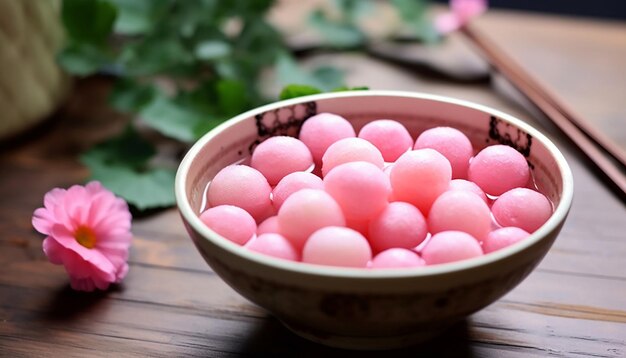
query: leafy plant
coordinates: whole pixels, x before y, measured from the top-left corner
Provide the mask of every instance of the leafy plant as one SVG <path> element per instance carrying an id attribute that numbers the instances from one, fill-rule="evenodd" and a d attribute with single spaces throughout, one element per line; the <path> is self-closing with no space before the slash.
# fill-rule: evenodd
<path id="1" fill-rule="evenodd" d="M 342 71 L 326 65 L 308 72 L 300 69 L 279 33 L 266 19 L 266 14 L 274 4 L 274 0 L 193 0 L 63 0 L 61 15 L 66 32 L 67 45 L 58 55 L 59 64 L 69 73 L 81 76 L 102 73 L 113 74 L 116 79 L 109 99 L 112 107 L 135 118 L 123 133 L 92 148 L 81 156 L 81 161 L 90 169 L 92 177 L 139 209 L 167 206 L 174 204 L 173 187 L 175 168 L 157 164 L 154 158 L 158 150 L 153 143 L 143 138 L 143 132 L 136 129 L 138 123 L 176 141 L 189 144 L 226 119 L 269 101 L 259 87 L 259 77 L 264 69 L 274 66 L 279 82 L 286 86 L 280 95 L 281 99 L 327 91 L 351 89 L 344 84 Z M 366 8 L 361 1 L 344 0 L 338 2 L 341 15 L 339 21 L 332 20 L 319 10 L 311 15 L 311 23 L 323 32 L 336 48 L 358 47 L 367 38 L 355 22 Z M 404 0 L 404 8 L 409 9 L 408 0 Z"/>
<path id="2" fill-rule="evenodd" d="M 267 102 L 258 87 L 258 80 L 262 70 L 277 63 L 283 67 L 283 76 L 292 77 L 300 82 L 327 88 L 342 85 L 342 74 L 334 69 L 319 69 L 317 73 L 309 74 L 299 70 L 284 44 L 281 36 L 265 19 L 266 13 L 274 3 L 270 0 L 196 1 L 162 0 L 63 0 L 62 19 L 67 35 L 67 45 L 58 58 L 60 64 L 70 73 L 83 76 L 101 72 L 114 74 L 117 78 L 110 97 L 110 104 L 119 111 L 135 115 L 143 124 L 165 136 L 184 143 L 190 143 L 224 120 L 248 109 Z M 131 124 L 122 134 L 96 146 L 81 156 L 81 160 L 90 169 L 92 177 L 140 209 L 174 204 L 173 187 L 175 168 L 156 166 L 152 160 L 157 151 L 154 144 L 142 138 L 141 133 Z M 166 78 L 167 87 L 156 84 Z"/>
<path id="3" fill-rule="evenodd" d="M 360 22 L 365 16 L 375 14 L 376 1 L 370 0 L 336 0 L 332 2 L 338 15 L 333 16 L 320 9 L 315 10 L 309 17 L 309 24 L 318 31 L 324 41 L 326 46 L 339 49 L 359 49 L 367 46 L 369 39 L 366 31 L 361 28 Z M 392 0 L 391 3 L 408 35 L 414 39 L 426 42 L 435 42 L 438 38 L 438 34 L 434 29 L 428 15 L 429 0 Z"/>
<path id="4" fill-rule="evenodd" d="M 333 19 L 320 9 L 314 11 L 309 18 L 309 22 L 323 37 L 329 46 L 339 48 L 355 48 L 364 44 L 366 40 L 366 34 L 362 31 L 358 25 L 358 21 L 359 17 L 371 9 L 371 2 L 367 1 L 349 0 L 339 0 L 334 3 L 338 9 L 339 14 L 338 18 Z"/>

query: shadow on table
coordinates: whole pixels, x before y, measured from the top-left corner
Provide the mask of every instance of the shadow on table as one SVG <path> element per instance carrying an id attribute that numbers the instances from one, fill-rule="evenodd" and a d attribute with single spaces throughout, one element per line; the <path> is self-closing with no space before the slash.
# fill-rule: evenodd
<path id="1" fill-rule="evenodd" d="M 469 347 L 468 326 L 466 321 L 460 322 L 437 338 L 423 344 L 396 350 L 380 351 L 356 351 L 332 348 L 311 342 L 292 333 L 275 318 L 269 318 L 258 325 L 245 342 L 238 347 L 240 355 L 265 356 L 278 356 L 321 357 L 325 358 L 338 357 L 344 358 L 355 357 L 363 358 L 372 357 L 412 357 L 421 356 L 454 357 L 473 357 Z"/>
<path id="2" fill-rule="evenodd" d="M 49 321 L 60 322 L 67 322 L 82 316 L 88 316 L 88 313 L 97 310 L 102 302 L 113 292 L 121 290 L 121 286 L 113 285 L 108 290 L 104 291 L 97 290 L 96 292 L 81 292 L 73 290 L 68 284 L 62 288 L 58 290 L 43 311 L 44 318 Z"/>

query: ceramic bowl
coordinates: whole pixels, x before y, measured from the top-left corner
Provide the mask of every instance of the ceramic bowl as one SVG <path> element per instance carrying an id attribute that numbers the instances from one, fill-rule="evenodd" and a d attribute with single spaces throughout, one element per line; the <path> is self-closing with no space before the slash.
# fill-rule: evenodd
<path id="1" fill-rule="evenodd" d="M 275 103 L 252 110 L 229 120 L 202 137 L 189 151 L 181 163 L 177 174 L 175 188 L 178 207 L 185 225 L 199 252 L 215 272 L 229 285 L 244 297 L 269 311 L 295 333 L 311 340 L 331 346 L 358 349 L 384 349 L 409 345 L 429 339 L 458 321 L 490 304 L 518 285 L 537 265 L 551 247 L 565 220 L 571 205 L 573 192 L 573 178 L 566 160 L 553 143 L 536 129 L 512 116 L 485 106 L 451 98 L 418 93 L 372 90 L 314 95 Z M 388 118 L 402 122 L 414 137 L 426 129 L 437 126 L 451 126 L 465 132 L 477 150 L 491 144 L 502 143 L 514 147 L 527 158 L 536 187 L 554 203 L 554 213 L 547 222 L 527 239 L 499 251 L 476 258 L 447 264 L 408 269 L 378 270 L 329 267 L 286 261 L 251 252 L 218 235 L 202 224 L 198 216 L 206 205 L 206 188 L 216 173 L 227 165 L 245 161 L 258 143 L 274 135 L 297 135 L 299 128 L 306 119 L 322 111 L 338 114 L 349 120 L 357 131 L 365 124 L 375 119 Z"/>

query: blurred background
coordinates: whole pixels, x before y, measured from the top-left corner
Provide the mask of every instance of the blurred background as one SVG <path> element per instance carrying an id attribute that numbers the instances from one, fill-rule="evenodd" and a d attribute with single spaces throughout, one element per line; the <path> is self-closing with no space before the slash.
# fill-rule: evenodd
<path id="1" fill-rule="evenodd" d="M 63 131 L 63 142 L 74 146 L 68 150 L 88 168 L 91 179 L 96 179 L 140 209 L 171 206 L 174 200 L 171 188 L 179 155 L 194 141 L 216 125 L 237 114 L 271 101 L 321 92 L 369 88 L 444 93 L 481 101 L 490 99 L 474 98 L 477 89 L 468 90 L 470 85 L 493 86 L 493 77 L 487 62 L 458 35 L 437 28 L 436 19 L 449 8 L 445 0 L 275 0 L 188 1 L 172 0 L 0 0 L 0 121 L 0 144 L 21 134 L 28 138 L 30 129 L 46 119 L 59 123 L 79 123 L 87 128 L 72 139 L 72 131 Z M 622 101 L 621 78 L 608 70 L 607 60 L 624 58 L 619 33 L 612 30 L 626 21 L 626 0 L 567 1 L 490 0 L 486 14 L 477 19 L 477 24 L 494 24 L 500 30 L 490 33 L 518 60 L 547 82 L 565 84 L 557 90 L 566 97 L 575 95 L 591 109 L 587 116 L 606 119 L 598 125 L 622 144 L 626 140 L 609 129 L 622 123 L 620 115 L 595 100 L 594 94 L 606 90 L 605 79 L 617 88 L 602 97 Z M 593 79 L 581 86 L 569 85 L 570 74 L 582 72 L 593 67 Z M 143 187 L 148 181 L 165 194 L 160 198 L 139 194 L 128 183 Z M 600 36 L 609 44 L 600 52 L 596 44 Z M 563 58 L 579 60 L 565 70 Z M 467 3 L 483 4 L 483 0 L 463 0 Z M 121 172 L 127 176 L 123 182 L 118 179 Z M 506 93 L 517 101 L 513 90 Z M 415 81 L 405 80 L 409 74 Z"/>
<path id="2" fill-rule="evenodd" d="M 572 15 L 577 16 L 603 18 L 611 19 L 626 20 L 626 1 L 620 0 L 598 0 L 594 1 L 574 0 L 525 1 L 518 0 L 489 0 L 490 7 L 496 8 L 542 12 L 553 14 Z M 444 0 L 436 0 L 436 2 L 443 3 L 448 3 Z"/>

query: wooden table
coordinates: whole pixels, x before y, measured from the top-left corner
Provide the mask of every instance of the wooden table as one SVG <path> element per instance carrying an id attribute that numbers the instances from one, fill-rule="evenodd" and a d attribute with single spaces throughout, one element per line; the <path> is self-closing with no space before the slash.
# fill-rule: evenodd
<path id="1" fill-rule="evenodd" d="M 317 346 L 291 334 L 266 312 L 243 299 L 219 279 L 202 260 L 186 234 L 174 208 L 134 220 L 129 274 L 122 284 L 106 292 L 87 294 L 71 291 L 63 268 L 48 263 L 41 250 L 42 237 L 31 228 L 31 212 L 41 205 L 44 193 L 54 187 L 66 187 L 83 181 L 88 172 L 75 160 L 78 153 L 95 141 L 120 128 L 110 123 L 115 114 L 102 106 L 107 90 L 106 80 L 97 78 L 79 83 L 79 89 L 62 111 L 39 129 L 18 141 L 2 146 L 0 158 L 0 356 L 195 356 L 224 357 L 249 355 L 320 356 L 376 356 L 381 353 L 354 353 Z M 575 175 L 575 198 L 571 214 L 554 246 L 539 267 L 511 293 L 461 323 L 431 343 L 391 353 L 410 356 L 426 353 L 444 356 L 521 356 L 615 357 L 626 356 L 626 207 L 592 174 L 576 149 L 502 81 L 462 85 L 356 54 L 315 55 L 308 63 L 332 62 L 347 69 L 349 84 L 381 88 L 431 92 L 463 98 L 496 107 L 532 122 L 551 136 L 565 153 Z M 493 11 L 477 21 L 477 25 L 567 100 L 571 105 L 620 144 L 626 147 L 626 66 L 626 24 L 591 21 Z"/>

